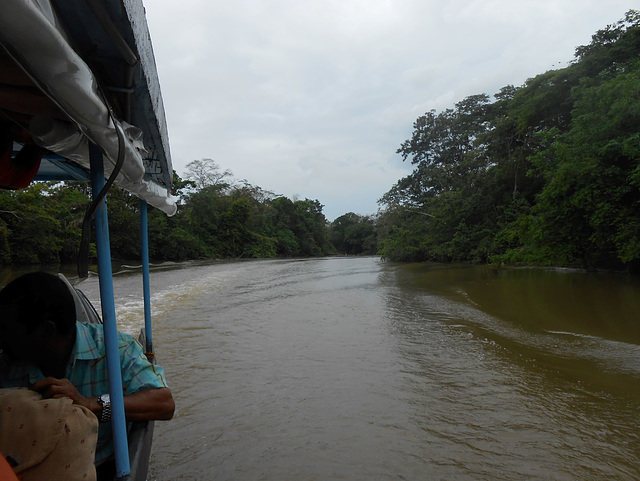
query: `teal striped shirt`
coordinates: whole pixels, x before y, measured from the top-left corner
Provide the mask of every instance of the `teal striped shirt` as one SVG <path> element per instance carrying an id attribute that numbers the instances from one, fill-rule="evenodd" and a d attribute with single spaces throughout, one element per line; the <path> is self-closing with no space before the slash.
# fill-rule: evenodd
<path id="1" fill-rule="evenodd" d="M 109 392 L 109 388 L 103 329 L 102 324 L 91 324 L 76 322 L 76 340 L 65 375 L 84 397 L 96 397 Z M 128 395 L 149 389 L 167 387 L 163 369 L 150 363 L 145 356 L 141 345 L 130 335 L 118 332 L 119 351 L 124 395 Z M 27 363 L 10 363 L 0 370 L 0 387 L 28 387 L 35 382 L 45 377 L 37 366 Z M 100 424 L 95 463 L 98 466 L 114 454 L 111 423 Z"/>

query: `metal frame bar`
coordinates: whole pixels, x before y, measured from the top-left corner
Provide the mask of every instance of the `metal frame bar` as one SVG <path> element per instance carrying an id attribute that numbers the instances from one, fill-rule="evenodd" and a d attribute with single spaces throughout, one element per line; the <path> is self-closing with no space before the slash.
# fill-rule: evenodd
<path id="1" fill-rule="evenodd" d="M 147 356 L 153 357 L 152 323 L 151 318 L 150 287 L 149 245 L 148 238 L 148 213 L 147 202 L 140 198 L 141 245 L 141 252 L 143 271 L 143 286 L 144 308 L 145 330 L 145 336 L 146 342 L 145 349 Z"/>
<path id="2" fill-rule="evenodd" d="M 121 371 L 119 356 L 117 325 L 115 309 L 108 222 L 106 203 L 104 199 L 99 204 L 95 213 L 95 224 L 99 281 L 104 334 L 112 415 L 112 423 L 116 468 L 116 476 L 120 478 L 128 475 L 130 471 L 127 434 L 124 407 Z M 91 142 L 90 146 L 91 180 L 93 195 L 97 196 L 105 183 L 102 151 Z"/>

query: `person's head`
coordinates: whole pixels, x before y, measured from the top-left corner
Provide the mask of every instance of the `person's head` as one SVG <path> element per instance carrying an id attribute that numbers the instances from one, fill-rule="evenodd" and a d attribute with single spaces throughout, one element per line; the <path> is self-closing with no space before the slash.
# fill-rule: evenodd
<path id="1" fill-rule="evenodd" d="M 13 358 L 35 362 L 45 352 L 51 342 L 74 339 L 76 315 L 74 300 L 65 282 L 57 276 L 42 272 L 33 272 L 22 276 L 12 281 L 0 291 L 0 345 Z"/>

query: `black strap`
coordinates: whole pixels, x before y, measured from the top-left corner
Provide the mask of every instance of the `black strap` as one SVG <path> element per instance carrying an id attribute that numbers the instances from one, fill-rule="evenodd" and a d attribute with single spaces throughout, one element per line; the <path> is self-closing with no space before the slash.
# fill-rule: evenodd
<path id="1" fill-rule="evenodd" d="M 98 195 L 93 201 L 87 210 L 84 217 L 82 227 L 82 236 L 78 256 L 77 269 L 78 275 L 81 279 L 88 277 L 88 265 L 91 225 L 91 221 L 93 218 L 98 205 L 103 200 L 118 174 L 124 162 L 124 135 L 118 122 L 112 117 L 115 126 L 118 139 L 118 156 L 116 164 L 109 178 Z"/>

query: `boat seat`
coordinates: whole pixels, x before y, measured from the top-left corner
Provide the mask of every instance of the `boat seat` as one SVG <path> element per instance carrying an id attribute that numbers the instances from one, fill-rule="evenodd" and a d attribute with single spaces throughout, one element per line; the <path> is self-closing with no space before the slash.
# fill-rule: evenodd
<path id="1" fill-rule="evenodd" d="M 76 320 L 80 322 L 91 323 L 103 323 L 95 308 L 87 298 L 82 291 L 74 287 L 62 273 L 57 273 L 58 277 L 64 281 L 73 297 L 76 309 Z"/>

